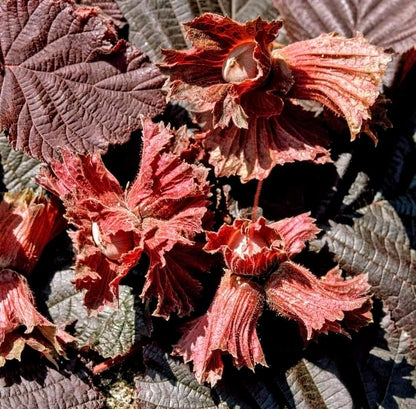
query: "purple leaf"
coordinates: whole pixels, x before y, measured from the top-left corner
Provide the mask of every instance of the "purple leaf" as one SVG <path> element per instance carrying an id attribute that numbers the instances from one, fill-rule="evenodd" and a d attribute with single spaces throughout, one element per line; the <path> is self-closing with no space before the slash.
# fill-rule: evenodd
<path id="1" fill-rule="evenodd" d="M 13 147 L 39 159 L 47 161 L 58 156 L 58 150 L 63 147 L 81 153 L 107 149 L 109 144 L 122 143 L 128 139 L 130 132 L 140 127 L 140 115 L 155 116 L 161 112 L 165 104 L 160 88 L 164 80 L 158 69 L 150 64 L 142 52 L 129 46 L 122 40 L 118 41 L 115 30 L 110 21 L 99 17 L 97 8 L 78 8 L 69 0 L 10 0 L 1 3 L 0 10 L 0 122 L 0 128 L 5 130 Z"/>
<path id="2" fill-rule="evenodd" d="M 341 1 L 325 0 L 274 0 L 274 3 L 285 22 L 285 26 L 288 35 L 292 40 L 297 41 L 316 37 L 323 33 L 336 31 L 341 35 L 352 38 L 356 32 L 362 32 L 367 39 L 374 44 L 386 48 L 392 48 L 397 52 L 401 53 L 416 45 L 416 26 L 414 22 L 416 15 L 416 2 L 405 0 L 395 0 L 391 1 L 379 0 L 345 0 Z"/>
<path id="3" fill-rule="evenodd" d="M 104 407 L 104 397 L 92 385 L 87 375 L 83 370 L 67 371 L 61 373 L 56 370 L 39 363 L 34 363 L 30 364 L 26 363 L 7 367 L 8 368 L 0 370 L 0 409 L 34 409 L 32 408 L 45 409 L 51 408 L 68 409 L 74 408 L 81 409 L 99 409 Z"/>

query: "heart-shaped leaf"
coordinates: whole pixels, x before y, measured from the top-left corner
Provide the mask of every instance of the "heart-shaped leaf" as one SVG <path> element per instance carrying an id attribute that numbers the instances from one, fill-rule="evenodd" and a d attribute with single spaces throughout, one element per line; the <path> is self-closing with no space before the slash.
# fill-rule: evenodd
<path id="1" fill-rule="evenodd" d="M 140 127 L 140 115 L 155 116 L 163 110 L 165 102 L 160 89 L 165 79 L 140 51 L 129 46 L 122 40 L 118 41 L 114 27 L 108 19 L 103 19 L 95 8 L 78 8 L 69 0 L 8 0 L 0 3 L 0 109 L 0 128 L 5 131 L 13 147 L 41 160 L 48 161 L 53 157 L 58 157 L 58 150 L 64 147 L 74 151 L 83 153 L 106 149 L 109 144 L 122 143 L 128 139 L 131 131 Z"/>

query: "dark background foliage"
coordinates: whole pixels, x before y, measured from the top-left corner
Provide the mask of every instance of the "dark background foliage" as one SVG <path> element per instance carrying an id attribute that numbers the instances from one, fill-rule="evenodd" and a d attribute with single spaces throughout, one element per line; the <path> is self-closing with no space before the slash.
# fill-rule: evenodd
<path id="1" fill-rule="evenodd" d="M 93 64 L 99 78 L 93 78 L 94 84 L 84 84 L 83 75 L 70 79 L 71 73 L 33 57 L 34 47 L 44 47 L 47 61 L 62 61 L 46 43 L 27 44 L 26 51 L 14 57 L 5 51 L 13 43 L 2 30 L 0 64 L 3 72 L 18 65 L 23 77 L 15 76 L 18 87 L 1 80 L 0 120 L 3 127 L 13 129 L 0 137 L 3 191 L 20 191 L 26 188 L 39 189 L 33 180 L 41 164 L 35 159 L 50 160 L 62 132 L 79 152 L 110 147 L 104 161 L 124 185 L 135 176 L 140 160 L 140 131 L 129 133 L 138 127 L 137 112 L 154 116 L 176 127 L 190 122 L 185 108 L 170 105 L 163 111 L 162 97 L 157 89 L 164 80 L 140 51 L 146 52 L 152 62 L 160 62 L 160 48 L 185 48 L 187 44 L 180 24 L 206 12 L 216 12 L 244 22 L 259 15 L 267 19 L 282 17 L 286 24 L 279 41 L 300 40 L 316 36 L 323 32 L 337 31 L 348 36 L 359 30 L 376 44 L 394 52 L 394 62 L 386 82 L 387 113 L 393 127 L 387 130 L 376 126 L 379 138 L 377 147 L 365 134 L 351 144 L 348 133 L 335 118 L 324 112 L 332 140 L 331 153 L 334 163 L 323 165 L 297 163 L 275 168 L 263 185 L 260 206 L 266 219 L 275 220 L 310 210 L 323 232 L 298 259 L 318 274 L 324 273 L 338 261 L 347 275 L 367 273 L 374 295 L 374 323 L 348 339 L 335 335 L 323 336 L 304 350 L 296 325 L 266 311 L 259 323 L 259 332 L 269 368 L 235 370 L 228 359 L 223 380 L 213 389 L 197 383 L 188 365 L 168 354 L 180 335 L 179 327 L 186 321 L 173 317 L 168 321 L 151 317 L 149 305 L 142 303 L 139 296 L 147 261 L 143 259 L 121 283 L 119 311 L 106 309 L 95 318 L 89 317 L 71 282 L 73 253 L 66 233 L 61 234 L 48 245 L 30 281 L 41 312 L 77 337 L 76 345 L 56 369 L 30 350 L 24 352 L 22 363 L 10 362 L 0 371 L 0 408 L 179 408 L 251 408 L 255 409 L 302 408 L 366 408 L 403 409 L 416 407 L 415 359 L 416 355 L 416 144 L 416 56 L 411 47 L 416 45 L 416 2 L 407 0 L 351 0 L 339 2 L 328 0 L 223 1 L 173 0 L 86 0 L 77 2 L 84 6 L 97 6 L 112 23 L 95 16 L 88 31 L 80 22 L 80 35 L 93 52 L 86 57 L 80 48 L 70 64 Z M 256 183 L 241 184 L 237 178 L 212 180 L 218 193 L 228 192 L 217 205 L 217 223 L 227 211 L 234 216 L 252 206 Z M 33 92 L 43 93 L 64 86 L 61 105 L 54 105 L 54 96 L 38 111 L 30 106 L 32 99 L 22 91 L 22 78 L 30 82 Z M 219 280 L 220 269 L 214 267 L 209 277 L 204 278 L 204 301 L 195 315 L 203 312 Z M 75 130 L 67 120 L 70 95 L 74 96 L 72 113 L 85 119 Z M 56 2 L 68 14 L 56 18 L 78 18 L 71 3 Z M 82 104 L 81 92 L 98 101 L 89 112 Z M 123 75 L 132 71 L 127 93 L 119 98 Z M 95 138 L 88 127 L 91 121 L 103 130 L 104 140 Z M 62 118 L 62 124 L 37 122 L 45 112 L 52 118 Z M 29 64 L 35 64 L 39 77 L 24 77 Z M 22 117 L 30 120 L 20 134 L 15 125 Z M 109 110 L 100 108 L 101 104 L 112 104 L 111 119 L 107 118 Z M 34 22 L 45 29 L 46 14 Z M 96 83 L 105 83 L 110 82 L 95 94 Z M 7 141 L 32 156 L 13 150 Z M 59 37 L 65 42 L 67 35 L 62 32 Z M 70 80 L 73 88 L 62 84 Z"/>

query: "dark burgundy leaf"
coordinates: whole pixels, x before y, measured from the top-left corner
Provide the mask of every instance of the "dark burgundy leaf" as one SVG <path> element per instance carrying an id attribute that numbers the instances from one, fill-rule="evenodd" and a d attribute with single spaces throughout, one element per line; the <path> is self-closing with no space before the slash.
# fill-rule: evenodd
<path id="1" fill-rule="evenodd" d="M 331 0 L 274 0 L 275 5 L 284 21 L 288 36 L 295 41 L 316 37 L 323 33 L 335 31 L 346 37 L 353 37 L 357 31 L 362 33 L 371 43 L 387 48 L 392 48 L 397 52 L 404 52 L 416 45 L 416 26 L 414 22 L 416 15 L 416 2 L 405 0 L 395 0 L 391 1 L 379 0 L 345 0 L 340 2 Z"/>
<path id="2" fill-rule="evenodd" d="M 52 408 L 57 409 L 99 409 L 104 407 L 104 396 L 93 387 L 84 370 L 80 370 L 60 372 L 56 370 L 39 363 L 24 364 L 17 367 L 12 366 L 0 371 L 0 409 L 48 409 Z"/>
<path id="3" fill-rule="evenodd" d="M 123 41 L 118 41 L 115 30 L 110 21 L 99 16 L 97 8 L 78 8 L 69 0 L 10 0 L 1 2 L 0 13 L 1 26 L 0 31 L 0 127 L 7 132 L 9 140 L 15 148 L 37 158 L 47 161 L 58 156 L 57 150 L 64 147 L 74 151 L 83 153 L 106 149 L 109 144 L 126 142 L 132 130 L 140 127 L 140 114 L 154 116 L 161 112 L 165 104 L 160 88 L 164 80 L 157 68 L 150 64 L 142 52 L 129 46 Z"/>
<path id="4" fill-rule="evenodd" d="M 416 275 L 416 252 L 410 248 L 408 236 L 401 220 L 392 206 L 386 201 L 378 201 L 360 210 L 362 217 L 355 218 L 353 226 L 333 223 L 331 228 L 326 234 L 324 239 L 342 267 L 353 274 L 367 273 L 369 282 L 376 296 L 380 297 L 391 312 L 392 318 L 399 329 L 408 332 L 413 342 L 416 343 L 416 299 L 415 295 Z"/>

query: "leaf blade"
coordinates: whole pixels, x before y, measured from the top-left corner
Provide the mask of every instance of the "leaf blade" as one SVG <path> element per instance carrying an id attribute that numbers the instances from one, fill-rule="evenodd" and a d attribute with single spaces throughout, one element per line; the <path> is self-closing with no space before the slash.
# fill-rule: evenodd
<path id="1" fill-rule="evenodd" d="M 324 240 L 342 267 L 354 275 L 366 272 L 374 293 L 386 303 L 398 328 L 408 332 L 414 344 L 416 340 L 416 299 L 415 295 L 416 275 L 416 252 L 411 248 L 406 231 L 399 217 L 393 207 L 386 201 L 381 200 L 372 204 L 360 210 L 363 216 L 354 220 L 353 226 L 333 223 L 331 228 L 326 234 Z"/>
<path id="2" fill-rule="evenodd" d="M 66 147 L 78 152 L 105 150 L 110 143 L 122 143 L 128 139 L 130 132 L 140 127 L 140 114 L 154 116 L 163 110 L 165 102 L 160 89 L 164 80 L 158 69 L 150 64 L 146 57 L 139 51 L 118 40 L 112 24 L 98 15 L 98 10 L 93 8 L 78 8 L 68 0 L 57 2 L 50 0 L 32 0 L 28 2 L 19 1 L 1 3 L 0 18 L 7 23 L 0 28 L 0 47 L 4 62 L 4 72 L 1 77 L 0 106 L 0 127 L 5 130 L 13 147 L 23 151 L 29 155 L 48 162 L 52 157 L 59 157 L 59 148 Z"/>

